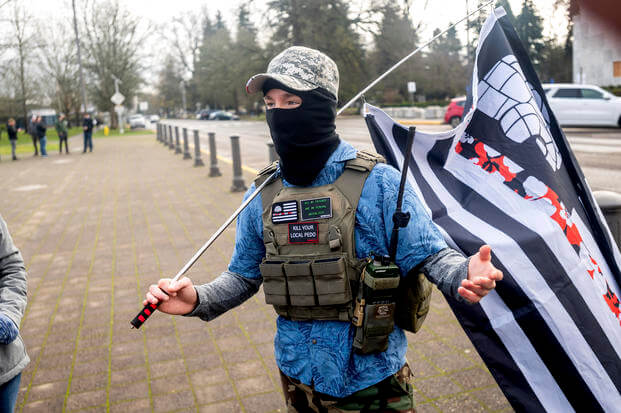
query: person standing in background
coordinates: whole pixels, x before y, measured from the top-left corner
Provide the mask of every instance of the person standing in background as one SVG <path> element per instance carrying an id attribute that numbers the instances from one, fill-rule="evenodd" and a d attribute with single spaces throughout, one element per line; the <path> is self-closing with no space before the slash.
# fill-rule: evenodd
<path id="1" fill-rule="evenodd" d="M 16 156 L 16 152 L 17 136 L 19 129 L 16 128 L 16 124 L 14 119 L 12 118 L 11 117 L 8 121 L 7 126 L 7 130 L 9 139 L 11 146 L 12 156 L 12 160 L 14 161 L 18 159 Z"/>
<path id="2" fill-rule="evenodd" d="M 38 156 L 38 136 L 36 128 L 36 120 L 37 118 L 34 114 L 28 123 L 27 128 L 27 133 L 32 136 L 31 137 L 33 142 L 34 149 L 35 151 L 34 156 Z"/>
<path id="3" fill-rule="evenodd" d="M 91 153 L 93 148 L 92 141 L 93 121 L 91 118 L 89 113 L 85 113 L 83 122 L 84 138 L 84 144 L 83 153 L 86 153 L 87 145 Z"/>
<path id="4" fill-rule="evenodd" d="M 36 124 L 35 128 L 37 136 L 39 141 L 41 152 L 41 157 L 47 157 L 46 144 L 47 144 L 46 131 L 46 126 L 45 122 L 41 116 L 36 117 Z"/>
<path id="5" fill-rule="evenodd" d="M 55 124 L 55 128 L 57 132 L 59 139 L 59 154 L 62 154 L 63 141 L 65 145 L 66 154 L 69 154 L 68 147 L 68 123 L 64 115 L 65 114 L 60 114 Z"/>
<path id="6" fill-rule="evenodd" d="M 22 256 L 15 246 L 2 217 L 0 215 L 0 413 L 13 413 L 15 406 L 22 372 L 30 360 L 26 352 L 24 343 L 19 333 L 19 326 L 27 304 L 27 276 Z"/>

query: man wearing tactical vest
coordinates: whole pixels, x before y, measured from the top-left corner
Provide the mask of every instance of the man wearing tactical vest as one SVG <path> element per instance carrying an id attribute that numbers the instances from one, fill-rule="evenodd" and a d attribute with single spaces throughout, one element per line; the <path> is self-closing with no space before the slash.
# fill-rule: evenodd
<path id="1" fill-rule="evenodd" d="M 255 75 L 247 83 L 247 93 L 263 92 L 267 109 L 266 118 L 280 162 L 262 170 L 246 197 L 275 170 L 279 176 L 238 216 L 235 247 L 228 269 L 211 283 L 196 286 L 186 277 L 172 284 L 168 278 L 149 288 L 144 304 L 162 302 L 158 310 L 171 314 L 194 316 L 209 321 L 251 297 L 263 285 L 266 300 L 278 313 L 275 356 L 281 375 L 287 406 L 290 412 L 392 411 L 415 412 L 410 370 L 406 362 L 407 339 L 402 328 L 416 331 L 428 309 L 430 289 L 423 274 L 443 292 L 463 301 L 476 303 L 495 287 L 503 274 L 492 265 L 490 246 L 482 246 L 478 254 L 468 258 L 449 248 L 427 214 L 411 187 L 405 187 L 402 210 L 410 214 L 410 221 L 400 231 L 393 263 L 387 258 L 400 179 L 399 171 L 383 163 L 381 156 L 356 150 L 334 132 L 339 78 L 337 65 L 326 54 L 304 47 L 292 47 L 283 51 L 270 62 L 266 73 Z"/>

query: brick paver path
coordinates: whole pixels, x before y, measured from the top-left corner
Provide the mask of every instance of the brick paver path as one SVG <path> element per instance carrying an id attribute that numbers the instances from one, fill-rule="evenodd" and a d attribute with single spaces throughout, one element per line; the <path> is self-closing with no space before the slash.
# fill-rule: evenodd
<path id="1" fill-rule="evenodd" d="M 208 179 L 208 168 L 192 168 L 192 163 L 162 146 L 151 136 L 96 139 L 94 153 L 82 154 L 75 147 L 72 155 L 51 154 L 48 159 L 24 158 L 18 162 L 0 161 L 0 210 L 25 258 L 29 276 L 29 303 L 20 329 L 32 361 L 22 375 L 17 412 L 102 411 L 139 412 L 238 412 L 285 411 L 273 353 L 275 314 L 260 292 L 243 305 L 208 324 L 194 318 L 172 317 L 158 312 L 139 330 L 130 330 L 129 321 L 137 313 L 148 284 L 175 273 L 238 206 L 243 194 L 230 192 L 232 177 L 229 164 L 219 164 L 224 176 Z M 436 291 L 431 312 L 421 332 L 411 337 L 408 358 L 414 370 L 418 412 L 457 411 L 511 411 L 510 407 L 440 295 Z M 209 282 L 227 267 L 236 234 L 234 225 L 207 251 L 188 275 L 196 282 Z M 246 174 L 247 184 L 253 176 Z"/>

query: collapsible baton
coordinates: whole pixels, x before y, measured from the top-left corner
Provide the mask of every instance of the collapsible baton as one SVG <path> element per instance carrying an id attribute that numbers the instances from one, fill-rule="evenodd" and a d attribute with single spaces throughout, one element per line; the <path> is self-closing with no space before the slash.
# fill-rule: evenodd
<path id="1" fill-rule="evenodd" d="M 404 159 L 398 195 L 396 209 L 392 217 L 393 225 L 394 223 L 389 246 L 389 253 L 390 259 L 393 263 L 396 258 L 396 254 L 398 239 L 399 229 L 407 226 L 410 218 L 410 212 L 402 212 L 402 203 L 405 184 L 407 177 L 409 165 L 416 127 L 414 126 L 410 126 L 408 132 L 408 139 L 406 145 L 406 150 L 404 153 Z"/>
<path id="2" fill-rule="evenodd" d="M 278 172 L 275 172 L 267 178 L 238 208 L 216 232 L 211 237 L 194 255 L 175 276 L 172 280 L 171 283 L 176 281 L 189 270 L 198 259 L 207 249 L 222 233 L 246 207 L 276 176 Z M 161 302 L 160 300 L 157 304 L 147 304 L 131 322 L 132 328 L 138 329 L 158 307 Z"/>

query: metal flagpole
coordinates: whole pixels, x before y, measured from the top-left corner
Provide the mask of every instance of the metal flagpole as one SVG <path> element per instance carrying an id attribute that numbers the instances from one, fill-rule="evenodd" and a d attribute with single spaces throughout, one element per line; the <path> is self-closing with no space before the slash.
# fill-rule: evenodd
<path id="1" fill-rule="evenodd" d="M 341 114 L 344 110 L 352 104 L 370 89 L 382 80 L 389 74 L 421 50 L 433 42 L 449 30 L 468 18 L 494 2 L 494 0 L 490 0 L 490 1 L 480 6 L 479 8 L 468 14 L 461 19 L 433 37 L 428 41 L 410 53 L 390 68 L 366 87 L 349 101 L 341 108 L 337 111 L 337 116 Z"/>
<path id="2" fill-rule="evenodd" d="M 247 206 L 264 188 L 268 184 L 276 177 L 277 172 L 274 172 L 258 187 L 254 191 L 238 208 L 227 220 L 209 239 L 182 268 L 171 281 L 171 283 L 180 279 L 193 265 L 200 257 Z M 146 320 L 157 308 L 161 302 L 160 300 L 157 305 L 153 304 L 147 304 L 139 314 L 130 322 L 133 328 L 139 328 Z"/>

